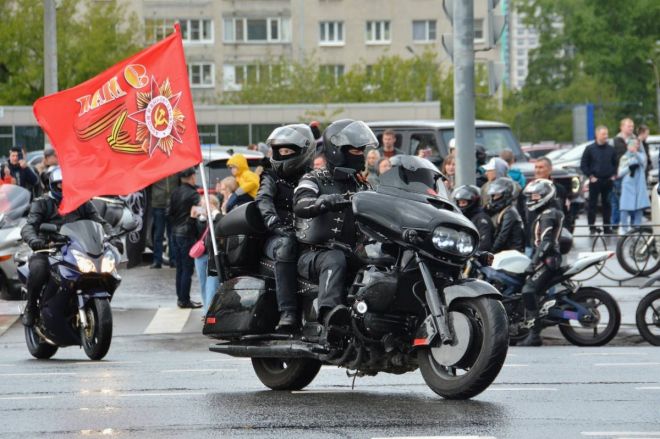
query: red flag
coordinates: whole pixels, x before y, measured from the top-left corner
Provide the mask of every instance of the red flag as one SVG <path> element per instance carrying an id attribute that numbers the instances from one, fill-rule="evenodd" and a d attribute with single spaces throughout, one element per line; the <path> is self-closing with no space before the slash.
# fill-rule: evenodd
<path id="1" fill-rule="evenodd" d="M 141 189 L 160 179 L 201 162 L 201 152 L 189 84 L 180 30 L 177 23 L 174 33 L 158 43 L 121 62 L 86 82 L 67 90 L 38 99 L 32 108 L 38 122 L 48 135 L 57 153 L 63 175 L 63 199 L 59 209 L 62 214 L 72 211 L 95 195 L 125 195 Z"/>

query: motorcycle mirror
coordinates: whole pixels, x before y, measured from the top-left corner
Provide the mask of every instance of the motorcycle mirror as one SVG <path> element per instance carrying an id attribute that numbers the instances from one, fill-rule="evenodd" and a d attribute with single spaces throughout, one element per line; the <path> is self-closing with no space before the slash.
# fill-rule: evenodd
<path id="1" fill-rule="evenodd" d="M 130 218 L 130 219 L 123 221 L 121 227 L 124 231 L 129 232 L 133 231 L 138 228 L 138 223 L 134 218 Z"/>
<path id="2" fill-rule="evenodd" d="M 57 233 L 58 230 L 56 225 L 55 224 L 47 223 L 42 223 L 39 228 L 39 231 L 43 233 Z"/>

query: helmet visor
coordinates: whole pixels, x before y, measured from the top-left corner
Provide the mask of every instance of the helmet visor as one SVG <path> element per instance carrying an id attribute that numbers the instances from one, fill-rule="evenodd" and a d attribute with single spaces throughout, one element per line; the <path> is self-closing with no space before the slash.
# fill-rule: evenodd
<path id="1" fill-rule="evenodd" d="M 58 183 L 62 182 L 62 175 L 61 168 L 59 167 L 55 167 L 50 173 L 49 177 L 49 181 L 51 184 Z"/>
<path id="2" fill-rule="evenodd" d="M 268 146 L 283 145 L 294 145 L 300 148 L 311 146 L 313 138 L 310 131 L 310 136 L 308 137 L 303 134 L 299 131 L 289 126 L 277 127 L 272 133 L 271 133 L 266 142 Z"/>
<path id="3" fill-rule="evenodd" d="M 340 147 L 345 146 L 350 146 L 356 148 L 364 148 L 369 147 L 376 148 L 378 145 L 378 140 L 370 128 L 363 121 L 355 121 L 348 125 L 342 130 L 331 137 L 330 139 L 333 144 Z"/>

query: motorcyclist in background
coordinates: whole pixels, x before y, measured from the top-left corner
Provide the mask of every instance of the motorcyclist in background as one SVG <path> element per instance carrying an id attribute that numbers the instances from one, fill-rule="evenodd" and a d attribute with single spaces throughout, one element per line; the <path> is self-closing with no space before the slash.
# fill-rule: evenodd
<path id="1" fill-rule="evenodd" d="M 376 137 L 371 130 L 364 122 L 346 119 L 333 122 L 323 133 L 324 152 L 327 160 L 327 167 L 312 171 L 303 176 L 294 192 L 294 209 L 298 241 L 304 245 L 304 249 L 298 261 L 298 273 L 304 277 L 319 284 L 318 305 L 318 322 L 324 324 L 327 337 L 329 326 L 345 324 L 350 318 L 350 311 L 343 305 L 346 294 L 347 257 L 358 244 L 360 234 L 356 227 L 352 211 L 343 194 L 357 192 L 368 187 L 360 173 L 364 169 L 365 161 L 364 151 L 366 147 L 376 147 L 378 143 Z"/>
<path id="2" fill-rule="evenodd" d="M 526 326 L 531 328 L 530 333 L 518 346 L 539 346 L 543 344 L 540 335 L 542 329 L 540 320 L 543 316 L 539 315 L 537 295 L 544 295 L 548 281 L 558 274 L 561 264 L 561 256 L 559 244 L 559 239 L 564 219 L 564 213 L 556 207 L 555 201 L 556 187 L 551 181 L 544 179 L 537 179 L 527 185 L 524 191 L 527 206 L 530 212 L 540 212 L 531 226 L 534 250 L 531 263 L 526 271 L 529 275 L 522 289 L 522 294 L 526 312 Z"/>
<path id="3" fill-rule="evenodd" d="M 27 303 L 22 320 L 24 325 L 29 326 L 34 325 L 37 314 L 37 301 L 42 289 L 49 280 L 50 267 L 47 253 L 37 252 L 48 248 L 48 243 L 45 238 L 41 236 L 39 231 L 41 224 L 47 223 L 54 224 L 58 226 L 80 220 L 92 220 L 102 225 L 106 235 L 111 235 L 111 227 L 98 213 L 92 203 L 88 201 L 74 211 L 62 216 L 58 211 L 62 196 L 62 175 L 60 167 L 54 167 L 49 174 L 49 192 L 33 201 L 30 208 L 26 223 L 21 232 L 22 238 L 34 252 L 29 258 L 29 277 L 27 283 Z M 115 238 L 110 243 L 123 253 L 123 244 L 119 238 Z"/>
<path id="4" fill-rule="evenodd" d="M 500 177 L 493 181 L 488 189 L 488 195 L 490 198 L 486 207 L 486 212 L 492 217 L 495 228 L 495 236 L 491 252 L 495 253 L 506 250 L 517 250 L 524 253 L 525 240 L 524 225 L 522 219 L 515 206 L 515 185 L 513 181 L 506 177 Z"/>
<path id="5" fill-rule="evenodd" d="M 479 188 L 473 185 L 463 185 L 458 187 L 453 191 L 452 196 L 455 203 L 466 217 L 474 224 L 478 231 L 480 236 L 479 251 L 491 251 L 494 237 L 494 226 L 491 217 L 485 212 L 481 206 L 481 198 Z"/>
<path id="6" fill-rule="evenodd" d="M 295 236 L 293 208 L 294 190 L 303 174 L 310 169 L 311 162 L 316 150 L 315 138 L 309 126 L 302 124 L 295 124 L 276 128 L 270 135 L 265 143 L 272 148 L 271 169 L 266 169 L 262 174 L 256 201 L 266 227 L 271 234 L 265 245 L 265 255 L 275 261 L 276 296 L 280 313 L 280 319 L 276 330 L 280 332 L 293 332 L 298 326 L 299 320 L 296 294 L 297 286 L 297 242 Z"/>

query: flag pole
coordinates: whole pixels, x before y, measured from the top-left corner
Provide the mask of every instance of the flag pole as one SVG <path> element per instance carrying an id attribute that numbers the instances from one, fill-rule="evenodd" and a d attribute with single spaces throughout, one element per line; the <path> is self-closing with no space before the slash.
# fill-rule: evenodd
<path id="1" fill-rule="evenodd" d="M 211 240 L 213 252 L 213 256 L 216 267 L 216 273 L 220 279 L 221 269 L 219 262 L 217 246 L 214 228 L 212 213 L 211 211 L 209 194 L 204 169 L 203 161 L 199 163 L 200 174 L 202 180 L 203 192 L 207 213 L 207 220 L 209 228 L 209 232 L 211 236 Z"/>

